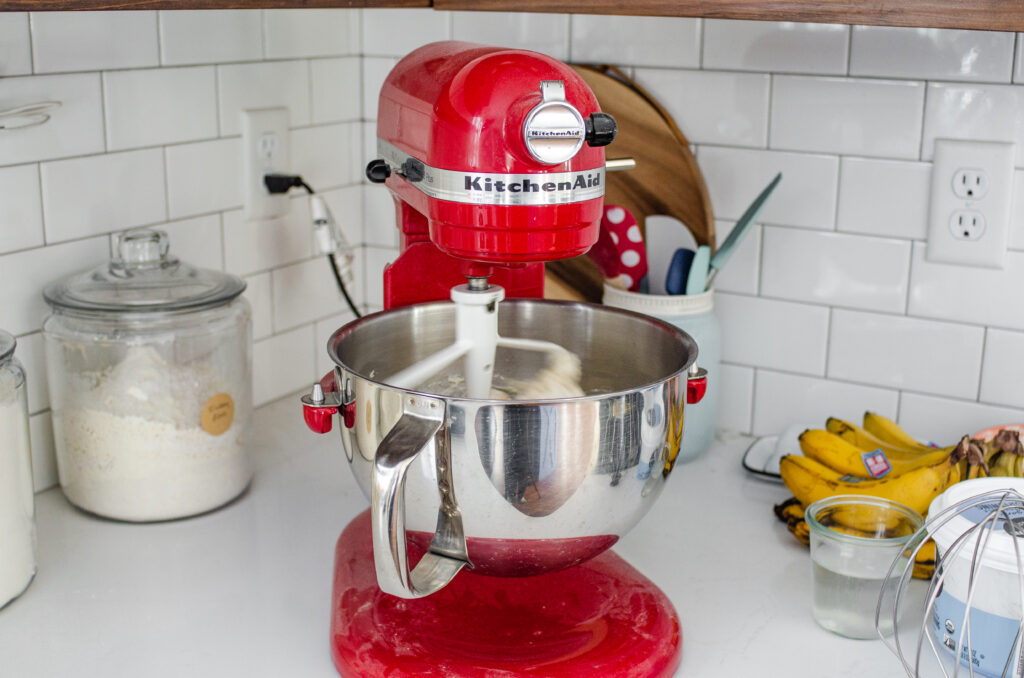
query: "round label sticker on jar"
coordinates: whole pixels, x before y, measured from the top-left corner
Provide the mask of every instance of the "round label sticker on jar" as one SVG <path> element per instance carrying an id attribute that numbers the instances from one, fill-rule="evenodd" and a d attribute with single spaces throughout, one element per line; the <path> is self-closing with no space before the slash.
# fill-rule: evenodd
<path id="1" fill-rule="evenodd" d="M 233 420 L 234 412 L 234 403 L 230 395 L 226 393 L 218 393 L 210 398 L 203 407 L 201 415 L 201 427 L 208 433 L 215 436 L 219 436 L 228 430 Z"/>

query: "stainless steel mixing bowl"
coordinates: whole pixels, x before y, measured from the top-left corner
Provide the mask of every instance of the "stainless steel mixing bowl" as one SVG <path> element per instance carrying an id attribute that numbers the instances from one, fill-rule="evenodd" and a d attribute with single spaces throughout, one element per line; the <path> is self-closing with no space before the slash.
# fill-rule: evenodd
<path id="1" fill-rule="evenodd" d="M 506 300 L 498 307 L 500 335 L 552 341 L 569 349 L 581 358 L 583 397 L 529 401 L 477 400 L 390 387 L 387 377 L 451 344 L 454 338 L 454 306 L 450 303 L 430 303 L 381 312 L 347 324 L 332 335 L 328 348 L 335 365 L 336 401 L 344 415 L 340 429 L 345 452 L 361 488 L 371 500 L 377 580 L 384 591 L 407 598 L 429 595 L 447 584 L 463 566 L 487 575 L 526 576 L 567 568 L 607 550 L 651 508 L 672 468 L 681 440 L 688 373 L 697 356 L 696 344 L 683 331 L 650 317 L 597 305 L 537 300 Z M 494 374 L 527 381 L 546 359 L 543 353 L 498 349 Z M 406 539 L 427 551 L 415 568 L 409 568 Z M 433 383 L 446 384 L 445 374 Z"/>

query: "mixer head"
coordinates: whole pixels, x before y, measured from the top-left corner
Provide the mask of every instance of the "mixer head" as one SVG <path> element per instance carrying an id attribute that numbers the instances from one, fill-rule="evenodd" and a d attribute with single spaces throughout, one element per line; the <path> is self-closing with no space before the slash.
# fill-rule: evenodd
<path id="1" fill-rule="evenodd" d="M 596 241 L 603 203 L 605 171 L 604 147 L 615 138 L 615 120 L 600 111 L 595 97 L 583 80 L 569 67 L 543 54 L 457 42 L 441 42 L 421 47 L 399 62 L 387 77 L 380 93 L 377 130 L 379 158 L 368 165 L 367 176 L 373 181 L 386 184 L 396 200 L 402 255 L 385 270 L 385 308 L 448 297 L 450 289 L 469 277 L 487 277 L 505 288 L 509 296 L 542 296 L 543 262 L 577 256 L 586 252 Z"/>

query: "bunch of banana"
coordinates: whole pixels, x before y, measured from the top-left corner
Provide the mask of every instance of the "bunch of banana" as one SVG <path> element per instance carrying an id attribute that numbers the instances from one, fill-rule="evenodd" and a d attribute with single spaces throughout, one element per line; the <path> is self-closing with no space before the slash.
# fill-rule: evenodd
<path id="1" fill-rule="evenodd" d="M 1024 447 L 1017 433 L 1007 429 L 1003 429 L 989 442 L 984 445 L 991 476 L 1018 477 L 1024 476 Z"/>
<path id="2" fill-rule="evenodd" d="M 846 475 L 862 478 L 871 478 L 886 474 L 898 476 L 922 467 L 931 466 L 948 458 L 952 450 L 924 447 L 917 449 L 903 448 L 888 444 L 877 443 L 862 434 L 872 436 L 862 429 L 860 434 L 851 425 L 831 418 L 829 424 L 839 423 L 848 432 L 854 433 L 860 441 L 859 445 L 848 441 L 853 436 L 845 436 L 822 429 L 808 429 L 799 436 L 800 449 L 805 456 Z M 882 474 L 873 473 L 870 463 L 877 449 L 884 453 L 885 466 Z"/>

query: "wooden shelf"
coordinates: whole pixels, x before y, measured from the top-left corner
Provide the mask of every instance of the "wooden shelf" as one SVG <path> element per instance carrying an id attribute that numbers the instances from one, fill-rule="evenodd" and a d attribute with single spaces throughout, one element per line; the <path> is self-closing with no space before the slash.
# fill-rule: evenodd
<path id="1" fill-rule="evenodd" d="M 0 11 L 207 9 L 342 8 L 373 7 L 433 7 L 439 10 L 519 11 L 591 14 L 640 15 L 831 23 L 1011 31 L 1024 31 L 1024 0 L 591 0 L 584 2 L 577 0 L 0 0 Z"/>
<path id="2" fill-rule="evenodd" d="M 567 0 L 433 0 L 434 9 L 458 10 L 517 11 L 629 15 L 646 15 L 777 21 L 809 22 L 940 28 L 958 28 L 1009 31 L 1024 31 L 1024 0 L 589 0 L 585 2 Z"/>
<path id="3" fill-rule="evenodd" d="M 431 6 L 431 0 L 0 0 L 0 11 L 53 11 L 76 10 L 167 10 L 186 9 L 190 10 L 221 9 L 289 9 L 312 8 L 353 8 L 376 7 L 415 8 L 427 8 Z"/>

